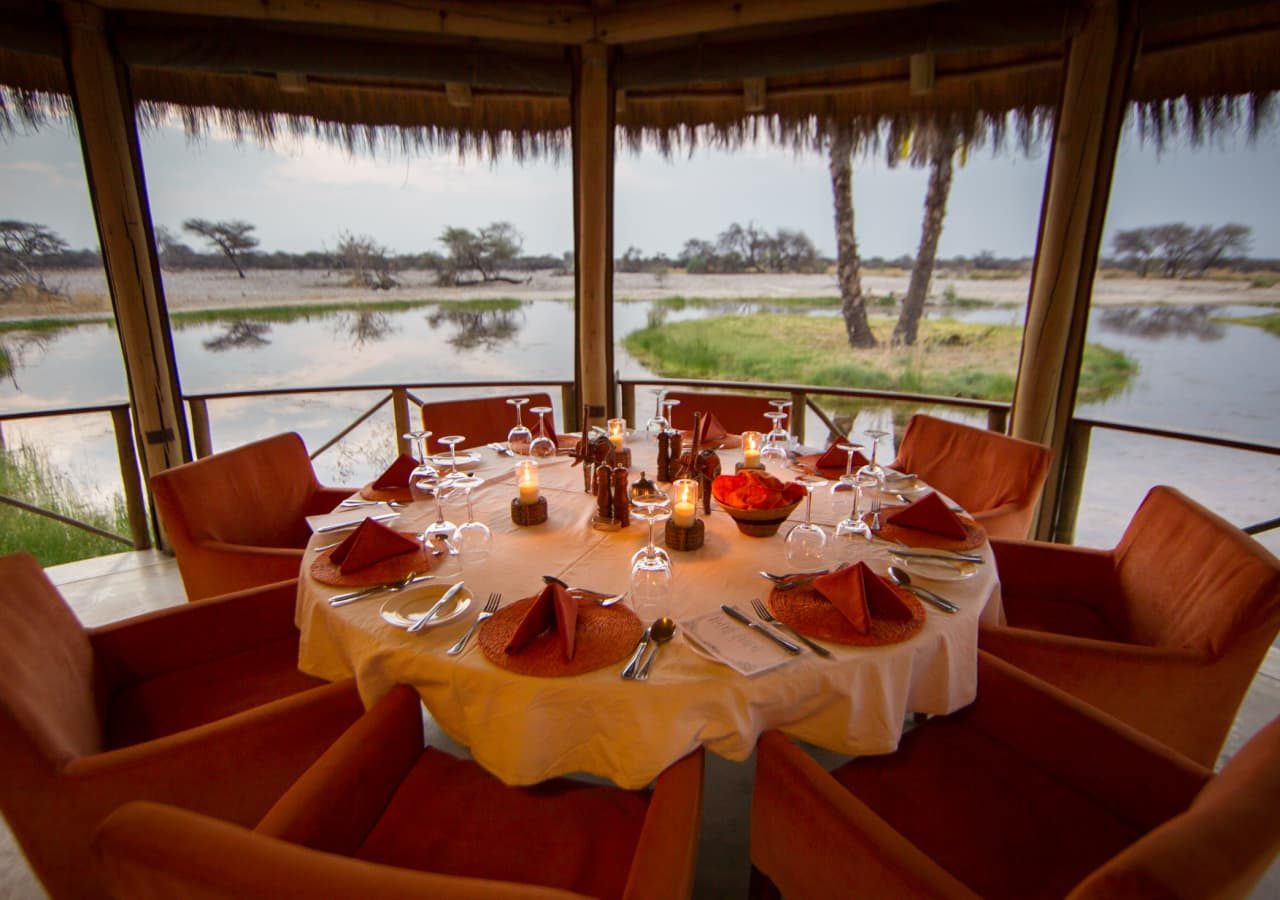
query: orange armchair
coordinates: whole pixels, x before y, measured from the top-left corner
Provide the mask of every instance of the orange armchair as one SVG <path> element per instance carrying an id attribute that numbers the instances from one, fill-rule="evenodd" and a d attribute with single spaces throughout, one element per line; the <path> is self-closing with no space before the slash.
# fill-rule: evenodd
<path id="1" fill-rule="evenodd" d="M 466 436 L 465 447 L 476 447 L 491 442 L 506 442 L 508 433 L 515 423 L 515 411 L 506 401 L 510 398 L 527 397 L 530 402 L 521 408 L 522 421 L 537 437 L 538 429 L 538 417 L 530 412 L 531 408 L 541 406 L 552 407 L 550 395 L 542 392 L 441 401 L 423 404 L 421 408 L 423 427 L 433 432 L 433 437 L 428 441 L 430 453 L 447 452 L 447 447 L 438 443 L 439 437 L 455 434 Z M 551 432 L 548 436 L 557 441 L 553 411 L 547 414 L 546 422 Z"/>
<path id="2" fill-rule="evenodd" d="M 770 431 L 770 425 L 764 414 L 775 410 L 768 402 L 778 397 L 755 396 L 744 394 L 697 392 L 667 391 L 665 395 L 666 399 L 681 401 L 672 411 L 673 427 L 691 431 L 693 425 L 693 413 L 698 412 L 713 413 L 728 433 L 738 434 L 749 429 L 763 433 Z"/>
<path id="3" fill-rule="evenodd" d="M 275 900 L 287 885 L 290 896 L 338 898 L 566 898 L 570 897 L 677 898 L 691 896 L 701 806 L 703 751 L 697 751 L 665 770 L 651 791 L 625 791 L 614 787 L 557 779 L 530 787 L 507 787 L 471 763 L 423 746 L 420 703 L 414 691 L 402 686 L 392 691 L 346 733 L 280 800 L 253 832 L 156 804 L 130 803 L 103 823 L 95 843 L 108 886 L 117 898 L 187 897 Z"/>
<path id="4" fill-rule="evenodd" d="M 96 825 L 119 804 L 136 798 L 164 801 L 235 822 L 254 822 L 362 711 L 353 683 L 329 685 L 297 672 L 297 633 L 293 626 L 296 580 L 181 606 L 94 629 L 84 630 L 32 556 L 16 554 L 0 558 L 0 807 L 38 877 L 53 898 L 105 897 L 91 861 L 90 846 Z"/>
<path id="5" fill-rule="evenodd" d="M 328 513 L 354 489 L 326 487 L 319 484 L 302 438 L 293 432 L 251 443 L 158 473 L 150 481 L 159 518 L 175 556 L 190 601 L 298 576 L 304 551 L 310 535 L 305 516 Z"/>
<path id="6" fill-rule="evenodd" d="M 1047 474 L 1052 451 L 1043 445 L 1006 436 L 995 432 L 917 413 L 909 423 L 892 466 L 897 471 L 914 473 L 964 507 L 986 530 L 990 537 L 1023 538 L 1027 536 Z"/>
<path id="7" fill-rule="evenodd" d="M 981 627 L 980 646 L 1143 731 L 1205 766 L 1213 766 L 1238 708 L 1262 660 L 1280 628 L 1280 561 L 1243 532 L 1171 487 L 1155 487 L 1148 493 L 1115 550 L 1105 551 L 1026 541 L 992 541 L 1008 625 Z"/>
<path id="8" fill-rule="evenodd" d="M 759 745 L 751 821 L 752 886 L 755 897 L 775 896 L 778 888 L 789 900 L 843 896 L 887 898 L 1041 898 L 1186 897 L 1243 898 L 1265 872 L 1280 845 L 1280 718 L 1256 735 L 1217 776 L 1131 728 L 995 658 L 980 653 L 978 698 L 970 707 L 949 716 L 934 718 L 906 734 L 895 754 L 855 759 L 829 773 L 780 732 L 766 732 Z"/>

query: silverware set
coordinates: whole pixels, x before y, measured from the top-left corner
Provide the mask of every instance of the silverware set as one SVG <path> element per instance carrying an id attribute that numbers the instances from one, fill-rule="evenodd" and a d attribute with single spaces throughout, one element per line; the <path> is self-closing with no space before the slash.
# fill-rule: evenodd
<path id="1" fill-rule="evenodd" d="M 418 574 L 411 571 L 409 574 L 395 581 L 371 586 L 333 596 L 328 601 L 331 606 L 339 607 L 383 593 L 395 593 L 413 585 L 421 583 L 434 578 L 432 574 Z"/>
<path id="2" fill-rule="evenodd" d="M 484 621 L 492 617 L 499 607 L 501 600 L 501 593 L 493 592 L 489 596 L 483 608 L 473 623 L 457 642 L 446 651 L 448 656 L 456 656 L 462 653 L 474 633 Z"/>
<path id="3" fill-rule="evenodd" d="M 315 533 L 322 534 L 329 533 L 351 529 L 358 527 L 365 520 L 361 519 L 348 522 L 335 523 L 323 526 L 315 529 Z M 366 517 L 375 521 L 382 521 L 397 518 L 399 513 L 389 513 Z"/>
<path id="4" fill-rule="evenodd" d="M 662 646 L 672 639 L 676 630 L 676 623 L 667 616 L 662 616 L 651 624 L 644 632 L 631 658 L 621 673 L 621 677 L 626 680 L 647 681 L 653 665 Z M 648 649 L 648 656 L 643 656 Z"/>
<path id="5" fill-rule="evenodd" d="M 802 653 L 802 647 L 782 637 L 769 628 L 753 620 L 730 604 L 721 604 L 722 611 L 731 618 L 749 628 L 763 635 L 791 654 L 796 655 Z"/>
<path id="6" fill-rule="evenodd" d="M 778 619 L 758 597 L 751 600 L 752 606 L 758 617 L 775 628 L 785 631 L 823 658 L 831 658 L 832 654 L 829 650 L 800 633 L 790 626 Z"/>

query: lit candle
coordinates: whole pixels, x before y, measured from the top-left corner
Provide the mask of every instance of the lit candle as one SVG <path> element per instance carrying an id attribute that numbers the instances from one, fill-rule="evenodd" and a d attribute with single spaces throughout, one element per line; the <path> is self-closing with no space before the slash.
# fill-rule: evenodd
<path id="1" fill-rule="evenodd" d="M 672 522 L 679 527 L 692 527 L 695 521 L 698 496 L 698 481 L 690 479 L 679 479 L 674 484 L 674 501 L 672 509 Z"/>
<path id="2" fill-rule="evenodd" d="M 759 468 L 761 464 L 762 435 L 756 431 L 744 431 L 741 436 L 743 449 L 743 466 L 749 468 Z"/>
<path id="3" fill-rule="evenodd" d="M 608 439 L 616 449 L 622 449 L 624 442 L 626 420 L 621 418 L 613 418 L 608 420 Z"/>
<path id="4" fill-rule="evenodd" d="M 533 505 L 539 500 L 539 483 L 537 465 L 533 460 L 526 460 L 519 463 L 516 467 L 516 477 L 519 502 L 524 505 Z"/>

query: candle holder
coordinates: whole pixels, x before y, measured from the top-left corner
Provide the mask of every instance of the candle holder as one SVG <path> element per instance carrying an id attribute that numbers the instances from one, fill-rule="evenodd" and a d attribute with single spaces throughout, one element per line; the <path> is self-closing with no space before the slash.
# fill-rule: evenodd
<path id="1" fill-rule="evenodd" d="M 689 527 L 677 525 L 670 518 L 666 523 L 664 531 L 664 542 L 668 548 L 679 551 L 693 551 L 702 547 L 705 539 L 705 525 L 701 519 L 695 519 L 693 525 Z"/>
<path id="2" fill-rule="evenodd" d="M 607 420 L 607 437 L 611 445 L 610 460 L 610 466 L 629 468 L 631 464 L 631 451 L 626 445 L 626 420 L 622 418 L 612 418 Z"/>
<path id="3" fill-rule="evenodd" d="M 697 515 L 700 485 L 697 479 L 680 479 L 674 482 L 673 491 L 672 514 L 666 525 L 664 538 L 668 547 L 678 550 L 695 550 L 702 546 L 705 535 L 705 526 Z"/>
<path id="4" fill-rule="evenodd" d="M 540 496 L 539 488 L 538 465 L 533 459 L 526 459 L 518 463 L 515 468 L 516 482 L 518 496 L 512 500 L 511 515 L 514 523 L 521 526 L 541 524 L 547 520 L 548 512 L 548 505 L 545 497 Z"/>
<path id="5" fill-rule="evenodd" d="M 761 458 L 761 452 L 763 445 L 762 435 L 756 431 L 744 431 L 741 436 L 742 440 L 743 460 L 735 465 L 735 471 L 740 471 L 744 469 L 760 469 L 764 468 Z"/>
<path id="6" fill-rule="evenodd" d="M 514 498 L 511 503 L 511 518 L 514 523 L 521 526 L 528 526 L 541 524 L 546 522 L 548 518 L 548 504 L 545 497 L 539 496 L 536 502 L 529 504 L 522 503 L 518 498 Z"/>

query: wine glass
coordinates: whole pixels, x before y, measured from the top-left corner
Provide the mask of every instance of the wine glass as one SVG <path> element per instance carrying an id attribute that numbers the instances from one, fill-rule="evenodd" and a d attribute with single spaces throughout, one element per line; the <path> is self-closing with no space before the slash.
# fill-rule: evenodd
<path id="1" fill-rule="evenodd" d="M 464 435 L 447 435 L 438 439 L 439 443 L 448 447 L 449 451 L 449 465 L 451 472 L 458 472 L 458 460 L 456 450 L 457 445 L 466 440 Z"/>
<path id="2" fill-rule="evenodd" d="M 416 502 L 422 502 L 431 498 L 434 487 L 434 483 L 438 475 L 437 470 L 429 464 L 427 453 L 427 439 L 432 436 L 433 432 L 426 430 L 416 430 L 405 433 L 402 437 L 413 441 L 417 451 L 418 464 L 409 476 L 409 486 L 411 499 Z"/>
<path id="3" fill-rule="evenodd" d="M 846 453 L 846 465 L 844 473 L 835 481 L 830 490 L 832 511 L 838 511 L 843 505 L 842 500 L 844 494 L 851 493 L 854 489 L 854 474 L 852 466 L 855 454 L 864 450 L 864 445 L 851 443 L 839 443 L 836 447 Z"/>
<path id="4" fill-rule="evenodd" d="M 888 435 L 888 431 L 867 429 L 864 434 L 872 438 L 872 443 L 870 461 L 868 465 L 858 471 L 865 472 L 876 480 L 876 486 L 882 488 L 885 480 L 885 470 L 878 464 L 877 457 L 878 443 L 880 439 Z"/>
<path id="5" fill-rule="evenodd" d="M 484 479 L 472 474 L 461 474 L 454 478 L 454 488 L 462 491 L 465 499 L 467 516 L 466 521 L 457 527 L 454 542 L 461 555 L 464 566 L 483 561 L 488 558 L 492 542 L 492 532 L 486 524 L 475 520 L 472 503 L 472 491 L 484 483 Z"/>
<path id="6" fill-rule="evenodd" d="M 676 428 L 673 417 L 673 412 L 675 407 L 680 405 L 681 401 L 677 399 L 669 399 L 664 396 L 661 401 L 661 405 L 665 411 L 665 418 L 669 429 L 674 430 Z"/>
<path id="7" fill-rule="evenodd" d="M 656 546 L 654 538 L 654 526 L 657 521 L 663 521 L 671 516 L 671 501 L 669 496 L 650 482 L 641 480 L 631 487 L 630 500 L 635 517 L 648 523 L 648 537 L 646 546 L 632 556 L 633 564 L 643 557 L 658 557 L 670 564 L 670 556 L 664 548 Z"/>
<path id="8" fill-rule="evenodd" d="M 822 568 L 824 561 L 824 553 L 827 537 L 821 526 L 813 524 L 811 519 L 813 487 L 824 480 L 820 475 L 804 474 L 795 479 L 805 488 L 806 498 L 805 521 L 792 527 L 784 540 L 788 562 L 799 570 L 812 570 Z"/>
<path id="9" fill-rule="evenodd" d="M 529 398 L 512 398 L 505 401 L 515 408 L 516 418 L 516 425 L 508 432 L 508 446 L 513 453 L 527 455 L 533 436 L 529 428 L 523 425 L 521 411 L 522 407 L 529 402 Z"/>
<path id="10" fill-rule="evenodd" d="M 842 476 L 841 481 L 848 479 L 853 499 L 849 516 L 837 524 L 835 533 L 837 537 L 851 540 L 859 536 L 863 536 L 868 543 L 873 537 L 872 529 L 863 519 L 862 501 L 864 491 L 877 485 L 874 475 L 867 472 L 868 467 L 864 466 L 851 475 Z"/>
<path id="11" fill-rule="evenodd" d="M 548 437 L 545 419 L 546 414 L 552 411 L 551 407 L 541 406 L 531 408 L 531 411 L 539 416 L 538 429 L 538 436 L 528 446 L 528 454 L 533 457 L 540 458 L 548 458 L 554 456 L 557 449 L 555 441 Z"/>
<path id="12" fill-rule="evenodd" d="M 451 555 L 456 552 L 456 548 L 452 546 L 452 540 L 457 530 L 457 525 L 445 519 L 443 509 L 443 500 L 452 493 L 458 477 L 455 473 L 435 479 L 433 494 L 436 502 L 436 520 L 427 526 L 422 535 L 423 546 L 429 551 L 433 550 L 432 544 L 442 542 L 449 546 Z"/>
<path id="13" fill-rule="evenodd" d="M 635 554 L 632 559 L 630 591 L 636 613 L 643 619 L 652 619 L 668 613 L 671 593 L 672 571 L 670 555 L 654 544 L 654 527 L 656 522 L 665 520 L 670 514 L 669 506 L 663 506 L 655 501 L 636 505 L 635 516 L 648 522 L 648 542 L 645 548 Z"/>
<path id="14" fill-rule="evenodd" d="M 760 453 L 761 461 L 768 473 L 776 477 L 781 477 L 788 463 L 788 456 L 786 444 L 786 432 L 780 428 L 779 424 L 781 419 L 785 417 L 785 413 L 775 411 L 764 414 L 773 423 L 773 427 L 766 436 Z"/>
<path id="15" fill-rule="evenodd" d="M 656 441 L 657 435 L 667 430 L 670 426 L 669 420 L 662 415 L 663 402 L 665 395 L 665 389 L 651 389 L 655 397 L 655 413 L 646 423 L 645 428 L 647 435 Z"/>
<path id="16" fill-rule="evenodd" d="M 775 419 L 772 414 L 765 414 L 774 421 L 774 427 L 765 439 L 782 443 L 790 450 L 792 443 L 792 439 L 790 417 L 791 401 L 774 399 L 768 401 L 781 416 Z M 782 429 L 781 422 L 784 418 L 787 422 L 787 427 Z"/>

